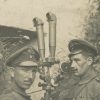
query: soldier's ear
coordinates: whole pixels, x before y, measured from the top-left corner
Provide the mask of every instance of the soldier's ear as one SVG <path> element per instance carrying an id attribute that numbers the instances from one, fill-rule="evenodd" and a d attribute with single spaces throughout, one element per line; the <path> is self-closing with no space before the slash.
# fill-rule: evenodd
<path id="1" fill-rule="evenodd" d="M 9 72 L 12 78 L 14 77 L 14 68 L 12 67 L 8 67 Z"/>
<path id="2" fill-rule="evenodd" d="M 92 57 L 88 57 L 87 60 L 87 64 L 90 65 L 93 63 L 93 58 Z"/>

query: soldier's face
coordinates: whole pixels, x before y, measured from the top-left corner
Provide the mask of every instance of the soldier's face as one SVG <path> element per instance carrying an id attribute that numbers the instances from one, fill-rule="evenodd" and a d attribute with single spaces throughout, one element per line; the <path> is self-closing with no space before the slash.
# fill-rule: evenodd
<path id="1" fill-rule="evenodd" d="M 71 66 L 71 70 L 73 71 L 74 75 L 78 76 L 82 76 L 83 75 L 88 71 L 89 67 L 90 66 L 92 62 L 89 58 L 84 56 L 80 53 L 80 54 L 73 55 L 71 58 L 72 63 Z"/>
<path id="2" fill-rule="evenodd" d="M 31 62 L 27 62 L 27 64 L 25 63 L 23 63 L 23 65 L 16 66 L 13 71 L 13 78 L 15 81 L 16 85 L 20 87 L 21 88 L 27 90 L 25 89 L 29 89 L 33 82 L 35 78 L 36 74 L 36 67 L 35 69 L 36 65 L 33 64 L 32 66 Z M 28 65 L 30 66 L 25 66 Z"/>

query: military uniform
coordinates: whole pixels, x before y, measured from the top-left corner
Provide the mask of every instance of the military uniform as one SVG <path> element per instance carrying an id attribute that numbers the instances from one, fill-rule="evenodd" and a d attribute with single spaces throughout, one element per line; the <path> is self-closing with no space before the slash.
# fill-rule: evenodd
<path id="1" fill-rule="evenodd" d="M 95 71 L 92 66 L 92 64 L 90 68 L 87 72 L 86 72 L 84 76 L 80 77 L 80 80 L 77 82 L 79 83 L 73 84 L 73 86 L 68 89 L 66 89 L 60 93 L 59 98 L 59 100 L 100 100 L 100 82 L 98 81 L 98 77 Z M 85 51 L 89 53 L 93 56 L 96 57 L 97 53 L 97 50 L 89 43 L 83 40 L 79 40 L 75 39 L 76 40 L 72 40 L 69 44 L 69 50 L 71 53 L 69 54 L 69 58 L 71 55 L 75 55 L 78 54 L 82 52 L 82 50 L 87 50 Z"/>
<path id="2" fill-rule="evenodd" d="M 17 32 L 18 34 L 13 33 L 16 35 L 11 34 L 9 33 L 10 36 L 8 37 L 4 36 L 2 39 L 2 41 L 4 45 L 4 50 L 2 51 L 4 58 L 3 57 L 4 63 L 6 66 L 6 68 L 9 68 L 10 72 L 9 70 L 11 77 L 11 82 L 8 88 L 3 91 L 2 95 L 0 95 L 0 100 L 31 100 L 30 96 L 27 95 L 25 91 L 27 89 L 32 85 L 33 81 L 35 78 L 36 73 L 37 69 L 38 62 L 39 58 L 39 55 L 35 47 L 37 46 L 35 45 L 36 39 L 36 33 L 32 32 L 31 33 L 33 34 L 27 33 L 26 29 L 24 32 L 24 33 L 22 32 L 18 33 L 19 31 Z M 24 34 L 22 35 L 21 35 L 22 33 Z M 13 72 L 13 76 L 12 74 Z M 14 33 L 14 30 L 13 31 Z"/>
<path id="3" fill-rule="evenodd" d="M 60 82 L 58 88 L 57 86 L 54 92 L 52 92 L 52 96 L 53 100 L 62 100 L 63 97 L 67 97 L 65 96 L 68 95 L 69 90 L 73 87 L 73 85 L 77 84 L 79 82 L 79 78 L 75 76 L 71 76 L 71 77 L 66 79 L 66 77 L 64 77 L 64 79 Z"/>
<path id="4" fill-rule="evenodd" d="M 9 66 L 11 66 L 15 67 L 19 66 L 18 69 L 19 67 L 24 68 L 24 67 L 28 69 L 30 67 L 28 66 L 32 67 L 33 66 L 32 72 L 33 71 L 37 70 L 37 66 L 36 62 L 38 61 L 39 57 L 38 53 L 36 50 L 34 53 L 34 48 L 33 50 L 31 46 L 25 46 L 27 47 L 23 47 L 15 52 L 14 54 L 10 55 L 6 61 L 6 64 Z M 0 95 L 0 100 L 31 100 L 30 97 L 31 96 L 29 96 L 24 92 L 26 91 L 22 89 L 24 88 L 19 87 L 19 85 L 17 85 L 15 81 L 14 81 L 12 77 L 12 82 L 10 88 L 11 89 L 6 89 L 4 90 L 2 95 Z M 30 63 L 30 65 L 26 65 L 28 64 L 23 61 L 32 61 L 32 66 Z M 20 62 L 23 62 L 26 64 L 22 65 L 24 64 Z M 20 67 L 18 64 L 20 63 L 21 63 Z M 26 70 L 25 68 L 24 70 Z M 29 82 L 28 84 L 30 84 Z M 32 81 L 31 82 L 32 84 Z"/>
<path id="5" fill-rule="evenodd" d="M 10 89 L 6 89 L 6 90 L 2 92 L 4 93 L 0 96 L 0 100 L 31 100 L 30 96 L 29 96 L 24 92 L 23 92 L 17 87 L 14 86 Z"/>
<path id="6" fill-rule="evenodd" d="M 61 97 L 58 99 L 63 100 L 100 100 L 100 82 L 98 82 L 97 75 L 94 71 L 95 70 L 90 70 L 84 77 L 83 76 L 81 80 L 80 78 L 80 81 L 76 84 L 75 84 L 71 87 L 69 88 L 71 89 L 67 89 L 62 92 L 59 97 Z"/>

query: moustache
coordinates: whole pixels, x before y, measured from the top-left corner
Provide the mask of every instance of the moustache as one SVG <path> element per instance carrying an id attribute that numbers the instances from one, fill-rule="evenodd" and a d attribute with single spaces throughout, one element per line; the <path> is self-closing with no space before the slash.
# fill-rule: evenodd
<path id="1" fill-rule="evenodd" d="M 78 69 L 72 68 L 70 68 L 70 72 L 71 71 L 73 72 L 78 71 Z"/>
<path id="2" fill-rule="evenodd" d="M 25 79 L 24 81 L 25 83 L 29 83 L 32 84 L 33 82 L 33 80 L 29 78 L 30 79 Z"/>

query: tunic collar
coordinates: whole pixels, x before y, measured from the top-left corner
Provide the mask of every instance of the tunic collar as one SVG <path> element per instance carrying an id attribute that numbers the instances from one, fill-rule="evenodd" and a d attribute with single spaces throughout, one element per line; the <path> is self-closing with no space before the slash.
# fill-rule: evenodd
<path id="1" fill-rule="evenodd" d="M 19 87 L 14 83 L 13 82 L 12 89 L 13 91 L 17 93 L 26 98 L 28 98 L 28 100 L 31 100 L 29 95 L 25 94 L 27 93 Z"/>
<path id="2" fill-rule="evenodd" d="M 96 78 L 97 75 L 96 74 L 93 68 L 90 68 L 86 74 L 80 78 L 80 80 L 79 84 L 82 85 L 80 84 L 85 84 L 92 80 L 92 79 Z M 92 67 L 92 66 L 91 65 L 91 67 Z"/>

